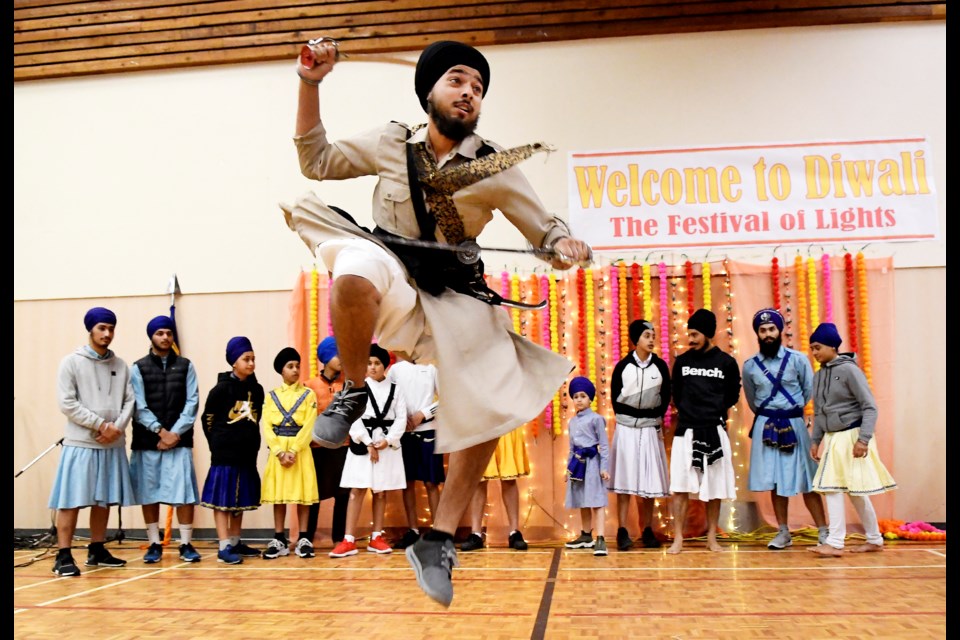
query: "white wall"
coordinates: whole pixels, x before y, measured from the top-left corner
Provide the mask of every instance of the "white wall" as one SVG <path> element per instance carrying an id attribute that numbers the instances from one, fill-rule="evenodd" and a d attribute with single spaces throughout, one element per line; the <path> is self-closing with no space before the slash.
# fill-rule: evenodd
<path id="1" fill-rule="evenodd" d="M 310 189 L 364 219 L 368 214 L 372 179 L 321 185 L 300 176 L 292 140 L 297 86 L 292 61 L 14 83 L 14 300 L 163 294 L 171 273 L 177 273 L 185 294 L 288 289 L 300 267 L 313 263 L 308 250 L 285 225 L 277 204 Z M 566 156 L 569 151 L 922 135 L 930 138 L 941 223 L 940 242 L 869 245 L 866 256 L 894 255 L 896 266 L 945 266 L 946 30 L 944 21 L 721 32 L 484 48 L 493 71 L 479 132 L 507 146 L 542 140 L 557 146 L 557 154 L 534 157 L 522 165 L 549 210 L 566 217 Z M 396 62 L 364 62 L 361 55 L 341 63 L 322 85 L 322 112 L 332 137 L 350 134 L 391 119 L 419 122 L 425 118 L 412 91 L 415 54 L 396 55 Z M 483 234 L 481 244 L 521 247 L 519 234 L 500 219 Z M 489 269 L 538 264 L 510 254 L 485 254 Z M 171 246 L 144 253 L 149 238 L 161 232 L 177 239 Z M 731 257 L 769 262 L 770 249 L 729 251 Z"/>

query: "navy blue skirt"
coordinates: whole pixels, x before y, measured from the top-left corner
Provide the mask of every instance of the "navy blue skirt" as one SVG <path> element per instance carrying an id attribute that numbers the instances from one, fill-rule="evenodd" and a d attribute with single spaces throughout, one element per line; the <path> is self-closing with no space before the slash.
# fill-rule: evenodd
<path id="1" fill-rule="evenodd" d="M 406 481 L 420 481 L 435 484 L 441 484 L 445 482 L 445 473 L 443 459 L 443 454 L 435 454 L 435 430 L 417 432 L 405 432 L 401 438 L 401 444 Z"/>
<path id="2" fill-rule="evenodd" d="M 215 510 L 228 511 L 242 511 L 258 509 L 260 505 L 260 498 L 261 482 L 259 474 L 255 467 L 241 467 L 226 465 L 210 466 L 204 485 L 201 498 L 201 505 Z"/>

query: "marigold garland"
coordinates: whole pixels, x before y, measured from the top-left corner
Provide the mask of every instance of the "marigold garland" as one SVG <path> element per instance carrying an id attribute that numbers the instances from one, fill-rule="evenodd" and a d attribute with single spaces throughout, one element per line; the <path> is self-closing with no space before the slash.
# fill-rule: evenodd
<path id="1" fill-rule="evenodd" d="M 319 320 L 318 305 L 318 295 L 319 275 L 315 265 L 311 272 L 308 315 L 309 319 L 309 349 L 310 353 L 309 362 L 309 374 L 311 379 L 317 377 L 318 371 L 317 357 L 316 353 L 318 345 Z"/>
<path id="2" fill-rule="evenodd" d="M 806 262 L 807 272 L 809 303 L 808 312 L 809 314 L 808 323 L 811 333 L 820 323 L 818 286 L 817 281 L 815 260 L 811 257 L 808 257 Z M 819 370 L 820 366 L 819 362 L 815 361 L 813 363 L 814 372 Z"/>
<path id="3" fill-rule="evenodd" d="M 577 271 L 576 279 L 578 310 L 577 324 L 578 328 L 578 349 L 579 375 L 588 375 L 587 362 L 586 324 L 586 291 L 585 270 L 581 268 Z"/>
<path id="4" fill-rule="evenodd" d="M 617 303 L 620 322 L 620 327 L 619 340 L 621 357 L 627 354 L 630 350 L 629 343 L 629 327 L 627 307 L 627 268 L 625 262 L 618 262 L 618 283 L 619 287 Z"/>
<path id="5" fill-rule="evenodd" d="M 618 274 L 618 269 L 616 265 L 610 265 L 609 270 L 609 276 L 611 303 L 610 307 L 611 311 L 611 338 L 610 342 L 611 348 L 611 355 L 614 361 L 619 361 L 621 357 L 621 337 L 620 314 L 620 282 Z"/>
<path id="6" fill-rule="evenodd" d="M 594 270 L 588 267 L 584 272 L 585 286 L 585 303 L 587 336 L 586 340 L 587 360 L 587 376 L 596 385 L 599 381 L 597 377 L 597 363 L 595 322 L 596 316 Z M 591 404 L 592 408 L 596 411 L 597 399 L 596 394 Z"/>
<path id="7" fill-rule="evenodd" d="M 558 316 L 558 305 L 557 282 L 555 274 L 551 273 L 548 277 L 549 301 L 549 313 L 550 349 L 556 353 L 560 353 L 558 326 L 559 321 Z M 562 432 L 560 402 L 560 397 L 563 389 L 562 387 L 553 397 L 551 410 L 552 430 L 555 436 L 559 436 Z"/>
<path id="8" fill-rule="evenodd" d="M 644 263 L 642 267 L 643 297 L 643 303 L 642 318 L 650 321 L 652 317 L 651 288 L 651 268 L 649 263 Z"/>
<path id="9" fill-rule="evenodd" d="M 704 261 L 701 266 L 701 277 L 703 290 L 702 294 L 703 300 L 703 308 L 707 310 L 712 310 L 711 272 L 710 264 L 706 261 Z"/>
<path id="10" fill-rule="evenodd" d="M 631 278 L 633 286 L 632 311 L 632 319 L 640 319 L 644 318 L 642 305 L 643 297 L 643 286 L 640 265 L 634 262 L 630 267 L 631 273 Z"/>
<path id="11" fill-rule="evenodd" d="M 824 322 L 833 322 L 833 309 L 832 290 L 831 273 L 830 256 L 825 253 L 821 256 L 821 279 L 823 284 L 824 318 Z"/>
<path id="12" fill-rule="evenodd" d="M 520 301 L 521 296 L 520 291 L 520 285 L 519 276 L 515 273 L 510 276 L 510 298 L 516 300 Z M 510 311 L 511 316 L 515 333 L 521 334 L 521 327 L 520 310 L 513 307 Z"/>
<path id="13" fill-rule="evenodd" d="M 856 259 L 858 295 L 861 322 L 860 326 L 861 330 L 860 342 L 862 357 L 862 367 L 868 382 L 872 388 L 872 359 L 869 326 L 869 307 L 867 295 L 867 278 L 865 258 L 862 252 L 858 252 Z"/>
<path id="14" fill-rule="evenodd" d="M 857 354 L 859 345 L 858 334 L 858 328 L 856 312 L 855 275 L 853 257 L 848 251 L 844 256 L 845 287 L 847 306 L 847 321 L 850 344 L 850 350 Z"/>
<path id="15" fill-rule="evenodd" d="M 792 312 L 793 307 L 791 289 L 790 270 L 786 268 L 783 272 L 783 300 L 784 304 L 783 308 L 784 322 L 784 344 L 788 347 L 793 348 L 794 344 L 793 339 L 794 334 Z"/>
<path id="16" fill-rule="evenodd" d="M 671 358 L 670 359 L 669 333 L 669 311 L 667 303 L 667 280 L 666 267 L 665 263 L 661 261 L 658 265 L 659 288 L 660 294 L 660 324 L 661 352 L 660 356 L 666 363 L 669 369 Z M 663 428 L 665 429 L 670 426 L 671 420 L 671 416 L 669 411 L 664 415 L 663 422 Z M 644 265 L 645 269 L 645 274 L 649 272 L 648 265 Z"/>
<path id="17" fill-rule="evenodd" d="M 800 351 L 805 354 L 809 354 L 809 339 L 810 331 L 808 327 L 807 318 L 806 274 L 804 273 L 802 259 L 800 255 L 795 256 L 795 277 L 797 292 L 796 296 L 797 304 L 798 326 Z M 807 418 L 813 415 L 813 406 L 812 399 L 804 406 L 804 413 Z M 819 369 L 819 363 L 814 360 L 813 365 L 814 370 Z"/>
<path id="18" fill-rule="evenodd" d="M 686 293 L 686 297 L 688 316 L 692 316 L 695 310 L 694 303 L 694 289 L 693 266 L 692 261 L 688 260 L 684 264 L 684 269 Z"/>
<path id="19" fill-rule="evenodd" d="M 781 308 L 780 303 L 781 296 L 780 291 L 780 282 L 779 263 L 778 259 L 775 255 L 771 261 L 771 273 L 772 289 L 773 303 L 772 308 L 779 310 Z"/>

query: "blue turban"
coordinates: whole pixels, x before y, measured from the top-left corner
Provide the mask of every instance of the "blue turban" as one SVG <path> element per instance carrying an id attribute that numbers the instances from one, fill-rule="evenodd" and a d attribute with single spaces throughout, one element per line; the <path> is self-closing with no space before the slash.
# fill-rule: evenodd
<path id="1" fill-rule="evenodd" d="M 173 322 L 170 317 L 161 315 L 155 317 L 148 322 L 146 330 L 148 337 L 152 337 L 159 329 L 169 329 L 172 331 L 174 328 Z"/>
<path id="2" fill-rule="evenodd" d="M 753 330 L 757 333 L 761 325 L 766 324 L 774 324 L 781 333 L 784 327 L 784 319 L 780 312 L 772 308 L 766 308 L 758 311 L 754 316 L 752 322 Z"/>
<path id="3" fill-rule="evenodd" d="M 241 336 L 230 338 L 226 348 L 226 359 L 229 365 L 233 365 L 244 353 L 253 351 L 252 344 L 248 338 Z"/>
<path id="4" fill-rule="evenodd" d="M 370 348 L 370 358 L 378 358 L 385 368 L 390 366 L 390 356 L 387 350 L 377 344 L 372 344 Z"/>
<path id="5" fill-rule="evenodd" d="M 821 323 L 814 331 L 810 337 L 810 343 L 818 343 L 836 349 L 841 345 L 842 341 L 834 323 Z"/>
<path id="6" fill-rule="evenodd" d="M 594 385 L 587 377 L 579 376 L 572 379 L 569 384 L 568 391 L 571 398 L 578 392 L 585 392 L 592 402 L 595 398 L 596 390 Z"/>
<path id="7" fill-rule="evenodd" d="M 115 314 L 110 310 L 103 307 L 93 307 L 84 315 L 84 323 L 85 327 L 88 332 L 92 331 L 93 327 L 100 323 L 104 323 L 112 325 L 116 325 L 117 320 Z"/>
<path id="8" fill-rule="evenodd" d="M 331 360 L 339 355 L 337 345 L 334 336 L 327 336 L 318 344 L 317 351 L 317 357 L 320 362 L 325 365 Z"/>

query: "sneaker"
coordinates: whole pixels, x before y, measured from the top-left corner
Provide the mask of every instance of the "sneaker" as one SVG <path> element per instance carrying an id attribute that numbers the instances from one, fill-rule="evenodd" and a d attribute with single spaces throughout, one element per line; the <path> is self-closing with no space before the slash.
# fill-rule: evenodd
<path id="1" fill-rule="evenodd" d="M 421 535 L 412 529 L 408 529 L 397 543 L 395 543 L 394 548 L 399 549 L 403 549 L 415 543 Z"/>
<path id="2" fill-rule="evenodd" d="M 829 535 L 829 527 L 825 526 L 818 528 L 818 544 L 822 545 L 826 544 L 827 539 Z"/>
<path id="3" fill-rule="evenodd" d="M 289 555 L 290 551 L 288 545 L 283 541 L 276 539 L 271 539 L 266 548 L 262 553 L 262 557 L 265 559 L 274 559 L 283 556 Z"/>
<path id="4" fill-rule="evenodd" d="M 627 551 L 633 546 L 633 542 L 629 536 L 627 529 L 623 527 L 619 527 L 617 533 L 617 547 L 619 551 Z"/>
<path id="5" fill-rule="evenodd" d="M 158 543 L 151 543 L 143 557 L 143 562 L 149 564 L 157 563 L 162 559 L 163 551 L 162 545 Z"/>
<path id="6" fill-rule="evenodd" d="M 474 533 L 470 533 L 465 541 L 461 543 L 460 550 L 466 552 L 482 549 L 484 546 L 484 541 L 481 534 Z"/>
<path id="7" fill-rule="evenodd" d="M 115 568 L 122 567 L 126 564 L 126 560 L 119 559 L 111 555 L 106 549 L 101 546 L 96 550 L 89 550 L 86 562 L 86 566 L 96 566 L 111 567 Z"/>
<path id="8" fill-rule="evenodd" d="M 72 555 L 67 555 L 65 556 L 58 556 L 53 567 L 52 572 L 58 576 L 65 577 L 72 577 L 79 576 L 81 572 L 76 564 Z"/>
<path id="9" fill-rule="evenodd" d="M 509 546 L 516 550 L 527 550 L 528 546 L 522 535 L 520 531 L 516 531 L 509 535 Z"/>
<path id="10" fill-rule="evenodd" d="M 661 543 L 654 533 L 651 527 L 646 527 L 642 533 L 641 540 L 645 548 L 657 548 L 661 547 Z"/>
<path id="11" fill-rule="evenodd" d="M 570 549 L 589 548 L 594 547 L 594 541 L 591 533 L 582 531 L 580 535 L 575 539 L 565 543 L 565 547 Z"/>
<path id="12" fill-rule="evenodd" d="M 414 544 L 405 549 L 406 558 L 415 572 L 418 585 L 428 596 L 445 607 L 449 607 L 453 599 L 452 568 L 459 566 L 455 547 L 451 539 L 443 541 L 426 540 L 422 538 Z"/>
<path id="13" fill-rule="evenodd" d="M 179 559 L 183 561 L 192 563 L 199 562 L 202 558 L 201 554 L 198 553 L 191 543 L 184 543 L 179 546 Z"/>
<path id="14" fill-rule="evenodd" d="M 792 545 L 792 537 L 788 529 L 781 528 L 773 539 L 767 545 L 768 549 L 783 549 Z"/>
<path id="15" fill-rule="evenodd" d="M 357 547 L 355 542 L 350 542 L 343 540 L 337 544 L 329 554 L 329 557 L 334 558 L 344 557 L 354 555 L 358 553 Z"/>
<path id="16" fill-rule="evenodd" d="M 241 541 L 236 545 L 232 545 L 233 553 L 234 553 L 243 557 L 259 557 L 262 553 L 254 548 L 247 545 Z"/>
<path id="17" fill-rule="evenodd" d="M 219 550 L 217 556 L 217 561 L 221 563 L 230 564 L 239 564 L 243 562 L 243 557 L 234 551 L 236 547 L 229 545 L 224 549 Z"/>
<path id="18" fill-rule="evenodd" d="M 305 538 L 301 538 L 297 543 L 295 550 L 296 555 L 301 558 L 311 558 L 315 557 L 314 546 L 313 548 L 312 542 Z"/>
<path id="19" fill-rule="evenodd" d="M 387 554 L 392 552 L 392 548 L 385 541 L 382 535 L 380 535 L 369 542 L 367 546 L 367 551 L 382 554 Z"/>
<path id="20" fill-rule="evenodd" d="M 328 406 L 314 421 L 312 429 L 313 440 L 323 447 L 328 448 L 340 448 L 347 436 L 351 425 L 362 417 L 367 403 L 367 388 L 355 389 L 353 381 L 347 380 L 342 390 L 336 393 Z"/>
<path id="21" fill-rule="evenodd" d="M 607 556 L 608 554 L 607 548 L 605 543 L 605 539 L 603 536 L 599 536 L 596 540 L 594 547 L 593 556 Z"/>

